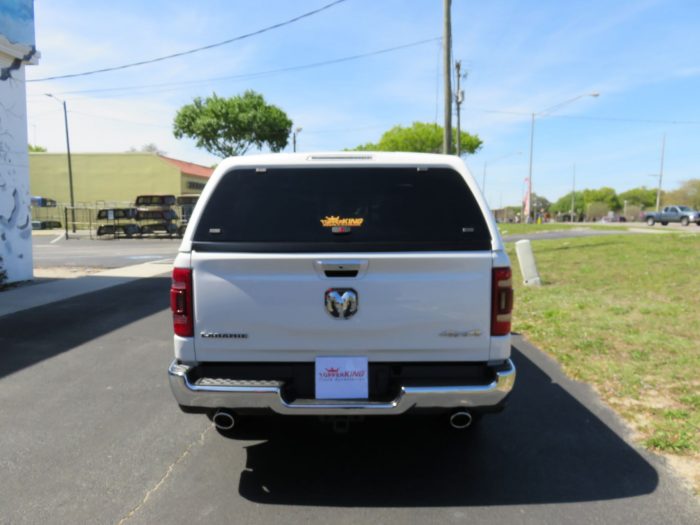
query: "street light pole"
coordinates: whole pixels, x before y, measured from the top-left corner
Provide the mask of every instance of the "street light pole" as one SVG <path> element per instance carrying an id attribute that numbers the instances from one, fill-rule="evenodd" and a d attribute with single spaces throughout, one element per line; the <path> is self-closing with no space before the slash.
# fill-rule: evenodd
<path id="1" fill-rule="evenodd" d="M 301 127 L 297 127 L 293 132 L 293 152 L 296 152 L 297 150 L 297 134 L 301 132 L 302 130 L 302 128 Z"/>
<path id="2" fill-rule="evenodd" d="M 72 169 L 72 164 L 70 147 L 69 132 L 66 101 L 59 99 L 52 94 L 48 93 L 45 95 L 56 100 L 62 104 L 64 115 L 64 121 L 66 141 L 68 167 L 70 200 L 71 210 L 72 230 L 74 234 L 76 232 L 75 206 Z"/>
<path id="3" fill-rule="evenodd" d="M 532 210 L 532 176 L 533 158 L 534 140 L 535 118 L 537 116 L 544 116 L 560 109 L 563 107 L 580 99 L 588 96 L 596 98 L 601 94 L 597 92 L 582 94 L 557 104 L 539 112 L 533 112 L 531 115 L 530 151 L 528 186 L 528 197 L 527 197 L 530 208 L 528 216 L 528 223 L 530 218 L 530 214 Z"/>
<path id="4" fill-rule="evenodd" d="M 572 188 L 572 202 L 571 207 L 570 218 L 572 223 L 574 222 L 575 200 L 575 192 L 576 170 L 576 165 L 574 162 L 573 167 Z"/>
<path id="5" fill-rule="evenodd" d="M 531 115 L 531 126 L 530 141 L 529 162 L 527 204 L 528 202 L 528 216 L 525 222 L 530 223 L 530 216 L 532 212 L 532 175 L 533 159 L 534 139 L 535 119 L 535 115 L 534 111 Z"/>
<path id="6" fill-rule="evenodd" d="M 662 138 L 661 160 L 660 167 L 658 187 L 657 191 L 656 206 L 656 212 L 658 213 L 660 209 L 660 199 L 661 193 L 663 172 L 664 166 L 665 142 L 665 133 Z"/>

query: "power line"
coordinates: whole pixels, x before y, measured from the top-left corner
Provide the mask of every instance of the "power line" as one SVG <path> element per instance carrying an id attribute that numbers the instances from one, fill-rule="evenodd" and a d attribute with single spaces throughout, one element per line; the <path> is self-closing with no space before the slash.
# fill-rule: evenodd
<path id="1" fill-rule="evenodd" d="M 143 126 L 151 126 L 165 128 L 171 128 L 171 125 L 160 124 L 145 122 L 134 121 L 130 120 L 112 117 L 79 111 L 71 110 L 67 113 L 78 115 L 107 120 Z"/>
<path id="2" fill-rule="evenodd" d="M 39 78 L 27 80 L 26 82 L 36 82 L 79 77 L 129 68 L 158 62 L 174 58 L 188 55 L 228 44 L 255 36 L 286 26 L 324 11 L 346 1 L 347 0 L 336 0 L 321 7 L 290 19 L 252 32 L 234 37 L 223 41 L 192 49 L 168 55 L 112 67 L 78 73 Z"/>
<path id="3" fill-rule="evenodd" d="M 172 129 L 172 125 L 160 124 L 149 122 L 131 120 L 75 110 L 69 110 L 68 114 L 119 122 L 129 124 L 133 124 L 141 126 L 149 126 Z M 313 134 L 331 134 L 352 132 L 361 131 L 372 129 L 384 128 L 386 126 L 379 124 L 367 125 L 358 127 L 321 129 L 304 130 L 304 133 Z M 288 131 L 288 128 L 279 128 L 274 131 Z M 39 115 L 44 115 L 49 112 L 46 112 Z M 33 118 L 30 120 L 37 120 L 37 118 Z"/>
<path id="4" fill-rule="evenodd" d="M 539 118 L 551 118 L 560 119 L 581 120 L 604 121 L 614 122 L 635 123 L 661 124 L 676 125 L 699 125 L 700 121 L 684 120 L 670 120 L 615 117 L 604 117 L 576 115 L 565 115 L 547 115 Z M 471 108 L 472 110 L 484 113 L 503 114 L 530 117 L 531 112 Z"/>
<path id="5" fill-rule="evenodd" d="M 345 62 L 361 59 L 421 45 L 441 40 L 441 37 L 435 37 L 366 53 L 331 59 L 313 63 L 257 72 L 195 80 L 178 82 L 137 85 L 111 88 L 99 88 L 56 92 L 56 94 L 71 94 L 94 93 L 121 91 L 141 90 L 151 88 L 167 88 L 164 90 L 170 90 L 178 86 L 185 87 L 200 84 L 225 80 L 241 80 L 271 75 L 280 73 L 313 68 Z"/>

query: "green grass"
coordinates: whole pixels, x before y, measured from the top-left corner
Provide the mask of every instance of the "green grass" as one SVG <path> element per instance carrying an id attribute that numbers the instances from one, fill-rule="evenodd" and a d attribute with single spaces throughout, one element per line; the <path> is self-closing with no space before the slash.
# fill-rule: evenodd
<path id="1" fill-rule="evenodd" d="M 536 241 L 532 243 L 544 286 L 537 288 L 523 286 L 512 243 L 507 246 L 512 259 L 516 289 L 516 305 L 513 328 L 557 358 L 571 376 L 593 384 L 607 402 L 633 424 L 646 446 L 667 452 L 700 458 L 700 320 L 700 235 L 627 235 Z"/>

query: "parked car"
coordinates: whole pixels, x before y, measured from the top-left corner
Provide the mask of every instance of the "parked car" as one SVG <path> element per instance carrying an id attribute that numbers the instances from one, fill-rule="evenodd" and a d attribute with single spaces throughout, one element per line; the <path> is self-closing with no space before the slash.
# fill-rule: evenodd
<path id="1" fill-rule="evenodd" d="M 678 222 L 687 227 L 691 222 L 695 222 L 700 227 L 700 211 L 695 210 L 687 206 L 677 205 L 673 205 L 662 208 L 664 209 L 660 212 L 649 212 L 645 214 L 644 219 L 649 226 L 653 226 L 657 222 L 658 222 L 665 226 L 670 222 Z"/>
<path id="2" fill-rule="evenodd" d="M 33 230 L 61 229 L 62 225 L 60 221 L 52 220 L 32 220 L 31 224 Z"/>
<path id="3" fill-rule="evenodd" d="M 169 380 L 175 398 L 183 411 L 207 413 L 222 432 L 232 427 L 238 418 L 272 411 L 283 416 L 316 415 L 347 421 L 347 416 L 394 416 L 405 413 L 442 414 L 453 428 L 467 428 L 483 413 L 501 410 L 514 384 L 516 371 L 511 358 L 511 316 L 513 297 L 510 262 L 496 224 L 478 187 L 461 158 L 441 155 L 387 153 L 275 154 L 230 158 L 219 165 L 197 203 L 174 263 L 170 296 L 173 321 L 175 359 L 169 366 Z"/>

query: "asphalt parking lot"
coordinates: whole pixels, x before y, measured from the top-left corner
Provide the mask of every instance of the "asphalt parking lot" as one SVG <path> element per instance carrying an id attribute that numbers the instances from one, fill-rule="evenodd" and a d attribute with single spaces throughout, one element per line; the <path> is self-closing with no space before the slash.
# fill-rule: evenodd
<path id="1" fill-rule="evenodd" d="M 114 268 L 138 264 L 149 261 L 155 261 L 166 258 L 172 259 L 177 252 L 181 240 L 165 238 L 123 239 L 114 240 L 109 238 L 91 239 L 86 236 L 76 239 L 66 240 L 60 231 L 56 231 L 56 235 L 48 235 L 44 233 L 40 235 L 33 235 L 33 256 L 35 268 L 66 267 Z"/>
<path id="2" fill-rule="evenodd" d="M 243 423 L 229 436 L 220 435 L 204 416 L 183 415 L 172 400 L 165 373 L 172 354 L 166 276 L 137 281 L 0 318 L 0 517 L 0 523 L 360 523 L 602 523 L 697 524 L 700 518 L 697 503 L 660 458 L 634 447 L 618 418 L 601 404 L 589 387 L 566 379 L 553 361 L 516 336 L 514 354 L 519 376 L 507 411 L 484 418 L 479 427 L 465 433 L 452 431 L 443 419 L 381 419 L 355 423 L 348 434 L 334 435 L 328 426 L 313 419 Z"/>

